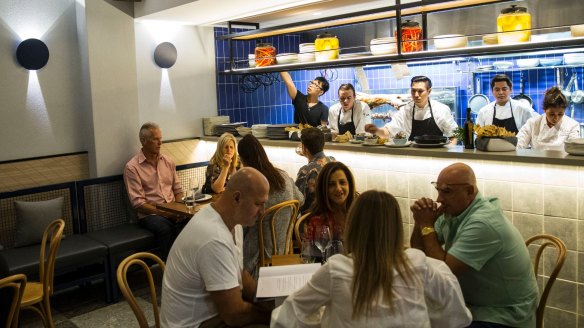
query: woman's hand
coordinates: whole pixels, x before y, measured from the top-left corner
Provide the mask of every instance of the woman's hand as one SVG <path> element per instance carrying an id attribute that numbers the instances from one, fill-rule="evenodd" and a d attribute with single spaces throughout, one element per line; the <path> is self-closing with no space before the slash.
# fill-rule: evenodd
<path id="1" fill-rule="evenodd" d="M 223 168 L 229 168 L 230 165 L 232 160 L 232 156 L 231 158 L 228 154 L 225 154 L 222 159 L 223 161 Z"/>

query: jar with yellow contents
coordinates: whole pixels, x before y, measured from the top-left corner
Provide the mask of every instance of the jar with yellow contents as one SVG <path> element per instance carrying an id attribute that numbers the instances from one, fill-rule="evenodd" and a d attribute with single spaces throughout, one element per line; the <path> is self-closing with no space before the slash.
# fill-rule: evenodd
<path id="1" fill-rule="evenodd" d="M 315 43 L 315 57 L 316 61 L 325 61 L 338 59 L 339 55 L 339 39 L 334 35 L 328 33 L 324 33 L 317 36 Z"/>
<path id="2" fill-rule="evenodd" d="M 527 11 L 527 7 L 519 7 L 516 5 L 512 5 L 509 7 L 503 9 L 497 19 L 498 43 L 500 44 L 511 43 L 526 42 L 530 41 L 531 31 L 531 16 Z"/>

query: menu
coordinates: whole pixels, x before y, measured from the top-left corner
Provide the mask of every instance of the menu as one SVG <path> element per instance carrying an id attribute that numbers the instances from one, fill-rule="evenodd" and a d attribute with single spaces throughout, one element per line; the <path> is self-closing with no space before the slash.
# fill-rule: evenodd
<path id="1" fill-rule="evenodd" d="M 261 267 L 259 270 L 259 275 L 256 298 L 288 296 L 305 285 L 316 271 L 321 267 L 321 263 L 314 263 L 310 264 L 305 264 L 289 265 L 270 267 Z"/>

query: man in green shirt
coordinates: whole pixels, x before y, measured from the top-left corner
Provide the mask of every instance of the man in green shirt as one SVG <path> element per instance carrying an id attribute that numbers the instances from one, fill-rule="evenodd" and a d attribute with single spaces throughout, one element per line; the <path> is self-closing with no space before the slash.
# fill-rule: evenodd
<path id="1" fill-rule="evenodd" d="M 415 223 L 411 238 L 411 246 L 424 251 L 426 255 L 444 261 L 458 278 L 466 303 L 473 315 L 473 323 L 468 327 L 535 327 L 538 289 L 528 251 L 519 232 L 504 215 L 496 198 L 483 197 L 478 190 L 473 170 L 467 164 L 457 163 L 447 167 L 439 174 L 437 182 L 432 183 L 439 193 L 436 202 L 429 198 L 418 199 L 411 207 Z"/>

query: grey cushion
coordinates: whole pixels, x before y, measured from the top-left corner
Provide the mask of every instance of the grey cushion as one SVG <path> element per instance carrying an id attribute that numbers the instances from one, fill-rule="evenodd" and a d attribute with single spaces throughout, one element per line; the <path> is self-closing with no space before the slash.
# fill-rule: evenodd
<path id="1" fill-rule="evenodd" d="M 63 208 L 64 198 L 60 197 L 51 200 L 34 202 L 15 201 L 16 215 L 16 233 L 14 247 L 21 247 L 33 244 L 41 243 L 44 231 L 49 224 L 56 219 L 63 218 Z"/>

